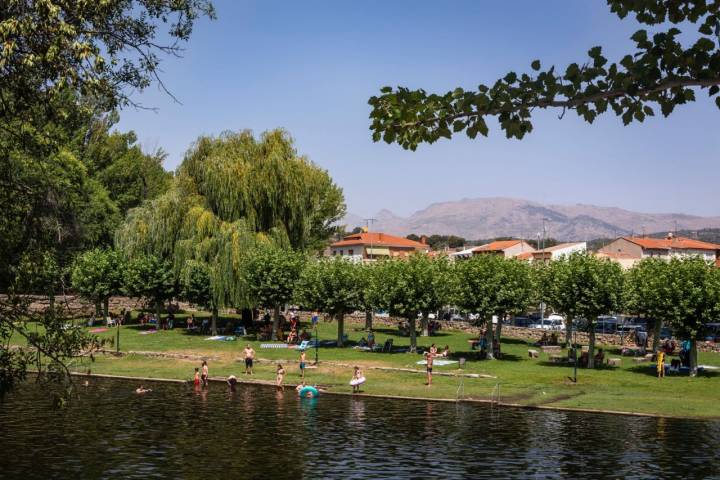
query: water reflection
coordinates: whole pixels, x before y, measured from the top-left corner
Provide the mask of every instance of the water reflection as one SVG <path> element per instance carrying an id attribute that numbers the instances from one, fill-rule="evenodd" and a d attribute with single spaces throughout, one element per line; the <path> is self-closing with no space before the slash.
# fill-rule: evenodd
<path id="1" fill-rule="evenodd" d="M 134 395 L 131 383 L 95 380 L 89 388 L 79 390 L 79 399 L 63 411 L 50 410 L 46 396 L 33 385 L 26 385 L 0 405 L 0 478 L 199 478 L 417 478 L 423 476 L 450 478 L 593 478 L 720 477 L 720 423 L 564 412 L 490 408 L 482 405 L 402 401 L 324 395 L 319 398 L 298 398 L 296 392 L 257 387 L 239 386 L 234 394 L 220 383 L 197 391 L 186 385 L 154 384 L 152 394 Z"/>

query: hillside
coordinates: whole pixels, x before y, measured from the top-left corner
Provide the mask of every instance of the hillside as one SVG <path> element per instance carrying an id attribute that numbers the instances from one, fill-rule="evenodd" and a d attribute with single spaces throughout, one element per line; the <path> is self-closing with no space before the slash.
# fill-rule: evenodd
<path id="1" fill-rule="evenodd" d="M 404 236 L 411 233 L 428 234 L 456 235 L 469 239 L 490 238 L 504 236 L 534 238 L 542 229 L 543 218 L 546 218 L 546 235 L 561 240 L 587 240 L 597 238 L 612 238 L 624 235 L 672 231 L 676 229 L 691 232 L 711 228 L 720 228 L 720 217 L 703 217 L 677 213 L 665 213 L 655 214 L 635 212 L 615 207 L 603 207 L 583 204 L 567 205 L 554 205 L 513 198 L 493 197 L 458 200 L 433 204 L 407 217 L 398 216 L 385 208 L 375 215 L 376 221 L 372 226 L 373 230 Z M 349 214 L 342 223 L 346 224 L 348 230 L 364 224 L 358 216 Z"/>

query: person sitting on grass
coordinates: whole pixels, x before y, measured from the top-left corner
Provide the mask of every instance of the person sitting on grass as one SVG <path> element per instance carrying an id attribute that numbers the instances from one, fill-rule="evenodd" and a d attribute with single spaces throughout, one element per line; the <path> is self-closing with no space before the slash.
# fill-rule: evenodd
<path id="1" fill-rule="evenodd" d="M 605 357 L 604 352 L 602 348 L 600 348 L 594 357 L 594 361 L 596 365 L 601 365 L 604 363 L 604 359 Z"/>
<path id="2" fill-rule="evenodd" d="M 450 354 L 450 350 L 449 345 L 446 345 L 443 350 L 442 355 L 442 356 L 448 358 Z"/>
<path id="3" fill-rule="evenodd" d="M 366 337 L 362 337 L 358 342 L 358 346 L 361 347 L 368 347 L 368 341 L 364 338 Z"/>
<path id="4" fill-rule="evenodd" d="M 308 341 L 311 339 L 311 335 L 304 329 L 303 329 L 301 334 L 300 335 L 300 340 L 303 341 Z"/>

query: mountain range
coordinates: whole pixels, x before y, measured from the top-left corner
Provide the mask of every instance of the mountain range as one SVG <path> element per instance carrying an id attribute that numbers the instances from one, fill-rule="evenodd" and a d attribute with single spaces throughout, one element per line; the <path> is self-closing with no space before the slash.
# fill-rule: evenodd
<path id="1" fill-rule="evenodd" d="M 678 213 L 639 213 L 615 207 L 604 207 L 584 204 L 566 205 L 545 204 L 516 198 L 487 197 L 435 203 L 406 217 L 397 215 L 384 208 L 373 217 L 377 220 L 371 224 L 370 230 L 405 236 L 411 233 L 422 234 L 456 235 L 471 240 L 508 236 L 524 238 L 535 238 L 542 231 L 544 218 L 546 237 L 566 241 L 584 241 L 599 238 L 610 238 L 627 235 L 680 230 L 698 230 L 706 228 L 720 228 L 720 216 L 704 217 Z M 363 217 L 349 213 L 340 223 L 345 225 L 348 231 L 365 224 Z"/>

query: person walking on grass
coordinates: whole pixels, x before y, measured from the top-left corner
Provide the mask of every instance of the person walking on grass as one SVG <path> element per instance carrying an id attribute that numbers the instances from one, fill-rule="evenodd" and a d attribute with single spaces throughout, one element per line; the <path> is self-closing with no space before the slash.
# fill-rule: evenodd
<path id="1" fill-rule="evenodd" d="M 208 386 L 209 370 L 208 366 L 207 361 L 203 361 L 202 364 L 202 371 L 201 375 L 202 385 L 205 388 L 209 387 Z"/>
<path id="2" fill-rule="evenodd" d="M 245 373 L 252 375 L 253 373 L 253 363 L 255 356 L 255 350 L 248 343 L 243 352 L 244 356 L 245 366 Z"/>
<path id="3" fill-rule="evenodd" d="M 285 374 L 285 370 L 281 364 L 277 364 L 276 377 L 276 384 L 278 388 L 282 389 L 283 387 L 283 383 Z"/>
<path id="4" fill-rule="evenodd" d="M 305 350 L 304 349 L 300 351 L 300 362 L 299 364 L 301 373 L 301 377 L 303 384 L 305 380 L 306 355 Z"/>
<path id="5" fill-rule="evenodd" d="M 426 362 L 427 382 L 426 384 L 428 387 L 432 385 L 432 372 L 433 366 L 434 354 L 430 352 L 426 352 L 425 357 L 426 355 Z"/>

